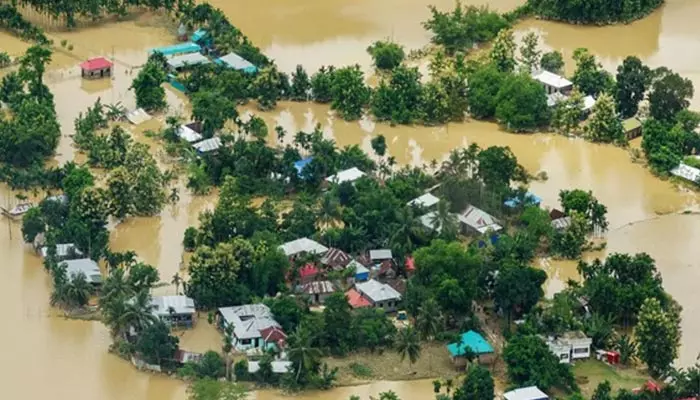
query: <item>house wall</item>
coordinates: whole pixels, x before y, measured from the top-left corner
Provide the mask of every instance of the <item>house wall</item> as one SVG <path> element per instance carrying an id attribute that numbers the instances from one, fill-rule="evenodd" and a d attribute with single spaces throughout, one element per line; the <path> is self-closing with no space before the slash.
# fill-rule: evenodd
<path id="1" fill-rule="evenodd" d="M 191 328 L 194 324 L 194 314 L 175 314 L 171 315 L 166 315 L 160 316 L 160 319 L 167 324 L 171 326 L 178 326 Z"/>
<path id="2" fill-rule="evenodd" d="M 273 347 L 275 345 L 270 343 L 265 343 L 263 339 L 260 337 L 252 339 L 245 340 L 241 340 L 234 336 L 233 341 L 233 345 L 236 350 L 241 351 L 245 351 L 253 349 L 259 349 L 266 350 Z"/>
<path id="3" fill-rule="evenodd" d="M 393 299 L 395 300 L 390 300 L 376 303 L 371 300 L 369 301 L 371 302 L 373 307 L 376 308 L 380 308 L 384 310 L 386 312 L 393 312 L 397 310 L 400 302 L 400 300 L 399 300 Z"/>
<path id="4" fill-rule="evenodd" d="M 324 293 L 320 294 L 310 294 L 308 295 L 312 304 L 323 304 L 327 298 L 332 294 L 330 293 Z"/>
<path id="5" fill-rule="evenodd" d="M 573 344 L 572 347 L 571 352 L 571 356 L 572 360 L 583 359 L 591 358 L 590 357 L 590 345 L 578 344 Z"/>

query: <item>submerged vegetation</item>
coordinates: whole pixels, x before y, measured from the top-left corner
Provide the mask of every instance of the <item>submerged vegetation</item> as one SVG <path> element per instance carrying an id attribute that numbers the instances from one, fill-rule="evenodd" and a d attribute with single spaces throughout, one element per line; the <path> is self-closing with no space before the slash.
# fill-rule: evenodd
<path id="1" fill-rule="evenodd" d="M 617 1 L 595 0 L 528 0 L 527 4 L 532 10 L 534 14 L 543 18 L 581 24 L 604 25 L 622 22 L 627 23 L 644 17 L 664 4 L 664 0 L 629 0 Z"/>

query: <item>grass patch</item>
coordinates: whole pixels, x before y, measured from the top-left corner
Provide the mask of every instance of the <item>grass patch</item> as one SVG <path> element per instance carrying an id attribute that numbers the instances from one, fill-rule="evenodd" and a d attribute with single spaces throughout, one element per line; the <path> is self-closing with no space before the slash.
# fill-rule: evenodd
<path id="1" fill-rule="evenodd" d="M 373 376 L 373 372 L 371 368 L 361 363 L 357 362 L 353 362 L 349 364 L 349 368 L 354 375 L 359 378 L 370 378 Z"/>
<path id="2" fill-rule="evenodd" d="M 581 388 L 582 393 L 587 399 L 591 396 L 599 384 L 606 380 L 610 382 L 614 392 L 620 389 L 626 389 L 630 390 L 641 386 L 650 378 L 634 368 L 626 368 L 614 367 L 597 360 L 588 360 L 581 362 L 577 362 L 572 369 L 578 383 Z"/>

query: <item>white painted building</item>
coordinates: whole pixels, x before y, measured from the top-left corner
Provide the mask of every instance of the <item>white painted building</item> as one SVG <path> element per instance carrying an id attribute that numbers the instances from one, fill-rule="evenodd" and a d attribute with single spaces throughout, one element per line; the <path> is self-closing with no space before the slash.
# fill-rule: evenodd
<path id="1" fill-rule="evenodd" d="M 591 352 L 592 339 L 588 337 L 582 332 L 578 331 L 568 332 L 557 338 L 547 338 L 546 343 L 554 355 L 558 357 L 561 363 L 570 363 L 577 360 L 590 358 Z"/>

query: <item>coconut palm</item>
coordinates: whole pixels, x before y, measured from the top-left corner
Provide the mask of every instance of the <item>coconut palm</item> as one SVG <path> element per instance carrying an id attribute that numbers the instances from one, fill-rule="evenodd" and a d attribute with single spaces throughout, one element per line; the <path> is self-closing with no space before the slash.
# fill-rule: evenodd
<path id="1" fill-rule="evenodd" d="M 407 253 L 411 253 L 415 248 L 420 239 L 421 235 L 422 226 L 414 215 L 412 209 L 408 208 L 402 208 L 397 212 L 396 219 L 396 225 L 390 238 L 391 247 L 397 247 L 402 249 Z"/>
<path id="2" fill-rule="evenodd" d="M 341 217 L 341 210 L 340 205 L 337 199 L 329 194 L 325 194 L 321 199 L 317 212 L 317 219 L 321 226 L 325 227 L 329 227 L 334 225 L 336 221 Z"/>
<path id="3" fill-rule="evenodd" d="M 125 119 L 126 115 L 126 109 L 121 102 L 118 102 L 114 104 L 105 105 L 106 111 L 106 118 L 111 121 L 121 121 Z"/>
<path id="4" fill-rule="evenodd" d="M 442 317 L 437 303 L 434 298 L 430 298 L 418 309 L 418 316 L 416 320 L 416 327 L 423 340 L 430 340 L 436 336 L 440 332 L 442 324 Z"/>
<path id="5" fill-rule="evenodd" d="M 437 204 L 437 208 L 430 221 L 432 228 L 440 233 L 440 236 L 446 239 L 454 239 L 459 231 L 459 222 L 456 216 L 450 212 L 450 204 L 447 200 L 442 200 Z"/>
<path id="6" fill-rule="evenodd" d="M 72 275 L 70 281 L 67 285 L 66 289 L 66 297 L 69 305 L 76 307 L 80 307 L 84 306 L 88 303 L 89 299 L 93 292 L 93 287 L 87 282 L 87 278 L 85 274 L 81 272 Z"/>
<path id="7" fill-rule="evenodd" d="M 398 331 L 396 338 L 395 345 L 397 351 L 400 356 L 402 363 L 407 356 L 411 365 L 415 364 L 420 356 L 421 351 L 419 333 L 412 327 L 408 327 Z"/>
<path id="8" fill-rule="evenodd" d="M 171 282 L 175 287 L 176 294 L 179 294 L 179 287 L 182 282 L 182 279 L 180 275 L 176 272 L 173 276 Z"/>
<path id="9" fill-rule="evenodd" d="M 288 356 L 297 370 L 296 376 L 296 380 L 298 383 L 302 370 L 306 371 L 315 369 L 322 352 L 319 349 L 312 346 L 312 339 L 309 331 L 302 324 L 288 337 L 289 345 Z"/>
<path id="10" fill-rule="evenodd" d="M 123 299 L 132 297 L 134 293 L 126 278 L 124 269 L 120 268 L 116 268 L 111 270 L 109 275 L 104 282 L 101 289 L 99 303 L 101 308 L 105 308 L 116 301 L 122 301 Z"/>
<path id="11" fill-rule="evenodd" d="M 119 332 L 123 332 L 127 329 L 133 328 L 138 333 L 153 323 L 157 321 L 157 317 L 152 312 L 154 306 L 151 303 L 151 297 L 147 290 L 143 290 L 134 297 L 124 302 L 123 312 L 118 319 Z"/>

